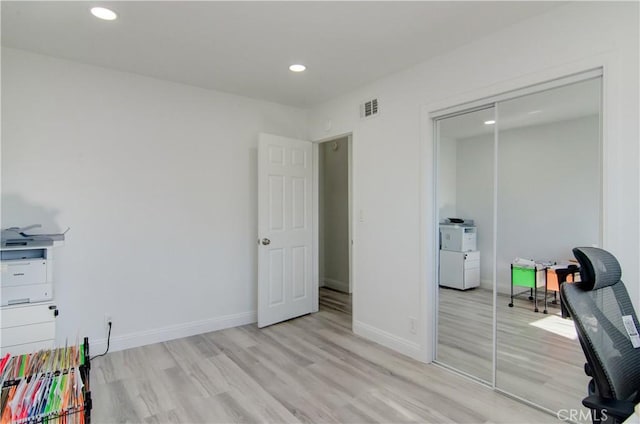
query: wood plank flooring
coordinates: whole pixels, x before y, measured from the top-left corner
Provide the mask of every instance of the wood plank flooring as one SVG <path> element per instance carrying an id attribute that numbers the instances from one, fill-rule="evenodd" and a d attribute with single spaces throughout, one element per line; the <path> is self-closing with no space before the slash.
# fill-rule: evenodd
<path id="1" fill-rule="evenodd" d="M 583 370 L 585 359 L 579 341 L 548 331 L 552 329 L 575 334 L 572 321 L 560 318 L 560 305 L 548 305 L 549 314 L 542 314 L 543 307 L 539 303 L 540 313 L 533 312 L 533 305 L 526 296 L 515 299 L 513 308 L 508 307 L 509 297 L 499 294 L 497 304 L 498 330 L 498 346 L 496 386 L 506 391 L 555 411 L 562 409 L 581 409 L 581 399 L 586 396 L 588 379 Z M 441 362 L 488 381 L 492 381 L 492 292 L 480 288 L 468 291 L 440 288 L 439 332 L 437 358 Z M 536 327 L 532 323 L 547 324 L 547 329 Z"/>
<path id="2" fill-rule="evenodd" d="M 351 317 L 352 313 L 352 302 L 350 294 L 337 291 L 332 289 L 321 287 L 319 290 L 319 302 L 320 308 L 342 312 Z"/>
<path id="3" fill-rule="evenodd" d="M 99 423 L 387 423 L 423 422 L 436 423 L 493 423 L 558 422 L 554 418 L 436 366 L 419 363 L 351 333 L 350 296 L 322 289 L 320 312 L 262 329 L 249 325 L 108 354 L 92 362 L 93 421 Z"/>

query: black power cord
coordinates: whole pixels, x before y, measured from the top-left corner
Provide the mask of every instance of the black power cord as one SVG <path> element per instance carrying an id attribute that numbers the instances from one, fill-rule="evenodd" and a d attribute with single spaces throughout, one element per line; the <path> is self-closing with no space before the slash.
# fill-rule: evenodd
<path id="1" fill-rule="evenodd" d="M 107 343 L 107 347 L 104 353 L 96 355 L 90 358 L 90 360 L 93 360 L 98 357 L 104 356 L 108 353 L 110 344 L 110 338 L 112 326 L 112 322 L 110 320 L 108 323 L 109 328 L 108 333 Z"/>

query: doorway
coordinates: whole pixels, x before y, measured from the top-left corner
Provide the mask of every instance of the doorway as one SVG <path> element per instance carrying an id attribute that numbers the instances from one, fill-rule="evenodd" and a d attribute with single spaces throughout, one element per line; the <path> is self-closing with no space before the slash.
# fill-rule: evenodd
<path id="1" fill-rule="evenodd" d="M 351 266 L 351 201 L 351 136 L 347 135 L 319 143 L 318 149 L 318 296 L 320 309 L 340 312 L 346 314 L 351 322 L 352 310 L 352 294 L 353 290 Z"/>
<path id="2" fill-rule="evenodd" d="M 324 312 L 334 322 L 340 321 L 345 328 L 352 329 L 352 294 L 354 290 L 352 204 L 352 136 L 348 134 L 314 142 L 261 133 L 259 137 L 258 162 L 258 324 L 260 328 L 311 313 Z"/>

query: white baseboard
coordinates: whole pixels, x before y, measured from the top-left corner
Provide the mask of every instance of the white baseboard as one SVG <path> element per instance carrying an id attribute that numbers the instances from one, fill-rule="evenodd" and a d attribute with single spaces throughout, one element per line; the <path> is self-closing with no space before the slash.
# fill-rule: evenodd
<path id="1" fill-rule="evenodd" d="M 332 289 L 346 293 L 349 293 L 349 284 L 345 282 L 338 280 L 324 277 L 324 285 L 322 286 Z"/>
<path id="2" fill-rule="evenodd" d="M 147 345 L 190 336 L 224 329 L 254 323 L 258 320 L 256 311 L 251 311 L 242 313 L 229 315 L 164 327 L 112 337 L 111 339 L 109 351 L 117 351 Z M 104 352 L 107 346 L 107 339 L 90 339 L 90 351 L 92 355 Z"/>
<path id="3" fill-rule="evenodd" d="M 109 352 L 118 351 L 195 335 L 254 323 L 258 320 L 256 311 L 247 312 L 175 325 L 111 337 Z M 417 360 L 422 360 L 422 353 L 419 344 L 402 338 L 364 323 L 353 320 L 353 329 L 354 333 Z M 90 340 L 91 355 L 102 353 L 106 348 L 107 342 L 106 338 Z"/>
<path id="4" fill-rule="evenodd" d="M 364 323 L 353 320 L 353 332 L 358 335 L 373 341 L 398 352 L 420 361 L 424 361 L 424 353 L 422 352 L 419 344 L 402 338 Z"/>

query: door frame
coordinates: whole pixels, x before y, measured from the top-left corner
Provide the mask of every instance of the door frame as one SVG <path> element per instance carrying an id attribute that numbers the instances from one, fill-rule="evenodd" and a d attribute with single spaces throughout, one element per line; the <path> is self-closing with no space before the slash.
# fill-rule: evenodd
<path id="1" fill-rule="evenodd" d="M 320 173 L 319 164 L 319 150 L 320 144 L 340 139 L 347 138 L 348 160 L 348 218 L 349 244 L 348 254 L 349 274 L 349 291 L 352 295 L 352 322 L 355 315 L 355 304 L 354 300 L 356 291 L 354 263 L 354 232 L 355 226 L 353 208 L 354 203 L 353 166 L 354 161 L 353 154 L 353 132 L 345 133 L 311 141 L 313 144 L 313 178 L 312 182 L 313 210 L 313 239 L 312 243 L 313 267 L 313 279 L 312 283 L 313 293 L 313 312 L 318 312 L 319 308 L 319 297 L 318 295 L 320 286 L 319 261 L 319 177 Z"/>
<path id="2" fill-rule="evenodd" d="M 585 58 L 575 62 L 522 75 L 474 90 L 456 94 L 448 98 L 422 105 L 420 114 L 421 130 L 420 220 L 420 320 L 424 325 L 423 330 L 419 336 L 421 348 L 421 359 L 428 363 L 434 362 L 437 343 L 438 288 L 438 267 L 437 252 L 438 248 L 437 167 L 437 140 L 435 136 L 435 118 L 441 118 L 449 112 L 460 111 L 504 99 L 511 93 L 528 88 L 541 87 L 572 76 L 576 76 L 600 68 L 602 76 L 600 160 L 601 164 L 600 211 L 600 239 L 602 247 L 608 249 L 610 244 L 608 202 L 607 190 L 610 186 L 611 176 L 609 171 L 615 167 L 611 153 L 616 147 L 616 131 L 613 116 L 616 109 L 615 96 L 620 70 L 610 52 Z M 541 91 L 536 89 L 531 92 Z"/>

